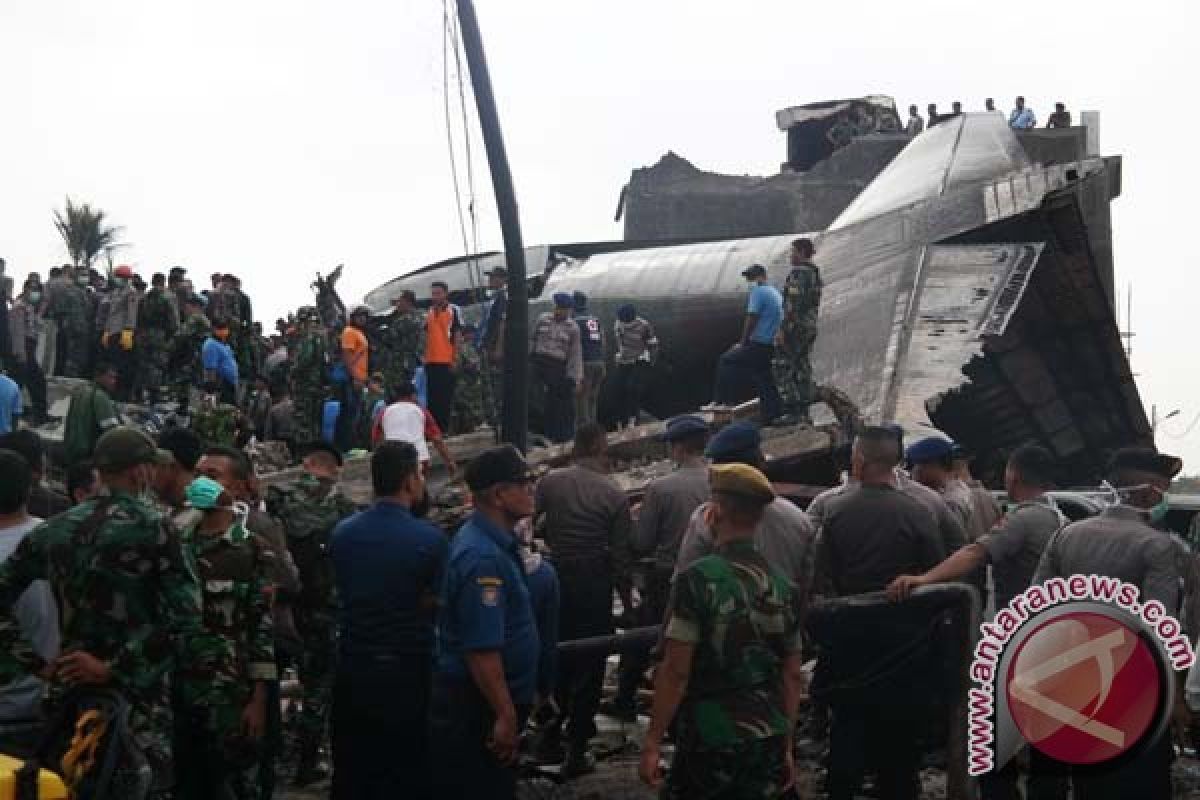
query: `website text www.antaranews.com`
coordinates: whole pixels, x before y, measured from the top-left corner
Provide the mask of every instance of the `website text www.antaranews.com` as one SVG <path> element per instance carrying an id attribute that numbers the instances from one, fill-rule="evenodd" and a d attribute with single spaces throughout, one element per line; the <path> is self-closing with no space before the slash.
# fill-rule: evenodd
<path id="1" fill-rule="evenodd" d="M 1137 586 L 1113 577 L 1097 575 L 1074 575 L 1066 578 L 1059 577 L 1031 587 L 1018 595 L 988 623 L 981 625 L 981 637 L 975 649 L 970 675 L 973 684 L 968 693 L 968 772 L 975 777 L 992 771 L 995 766 L 995 713 L 998 666 L 1013 635 L 1033 616 L 1062 604 L 1093 601 L 1113 605 L 1131 614 L 1159 639 L 1172 669 L 1178 671 L 1188 669 L 1196 658 L 1192 645 L 1183 633 L 1181 624 L 1157 601 L 1139 602 L 1140 593 Z"/>

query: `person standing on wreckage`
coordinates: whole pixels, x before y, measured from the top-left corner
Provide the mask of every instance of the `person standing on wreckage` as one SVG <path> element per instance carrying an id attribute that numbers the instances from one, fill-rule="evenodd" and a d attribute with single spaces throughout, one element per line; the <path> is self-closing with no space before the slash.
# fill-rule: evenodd
<path id="1" fill-rule="evenodd" d="M 783 315 L 773 367 L 775 380 L 781 395 L 784 415 L 774 422 L 778 425 L 811 425 L 808 409 L 814 401 L 815 387 L 812 377 L 811 354 L 818 330 L 818 317 L 823 285 L 819 268 L 811 262 L 815 251 L 812 239 L 800 238 L 793 241 L 790 256 L 792 269 L 785 281 L 783 292 Z"/>

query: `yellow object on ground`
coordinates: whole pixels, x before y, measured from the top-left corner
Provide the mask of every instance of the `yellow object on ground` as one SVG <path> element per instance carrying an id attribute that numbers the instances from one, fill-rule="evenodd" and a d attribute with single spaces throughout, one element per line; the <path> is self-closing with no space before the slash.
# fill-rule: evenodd
<path id="1" fill-rule="evenodd" d="M 20 760 L 0 754 L 0 800 L 12 800 L 15 795 L 15 774 L 24 763 Z M 39 800 L 67 800 L 68 793 L 61 779 L 53 773 L 43 769 L 39 776 Z"/>

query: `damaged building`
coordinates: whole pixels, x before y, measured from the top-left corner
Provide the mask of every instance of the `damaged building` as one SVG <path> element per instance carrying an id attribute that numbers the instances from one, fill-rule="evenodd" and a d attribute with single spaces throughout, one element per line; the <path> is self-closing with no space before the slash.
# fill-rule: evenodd
<path id="1" fill-rule="evenodd" d="M 868 421 L 897 421 L 908 427 L 934 426 L 994 461 L 980 465 L 984 473 L 997 477 L 1001 458 L 1022 442 L 1037 441 L 1052 450 L 1063 465 L 1062 481 L 1081 484 L 1095 480 L 1113 448 L 1151 442 L 1150 428 L 1114 321 L 1110 202 L 1120 194 L 1121 160 L 1096 155 L 1096 126 L 1016 134 L 999 114 L 968 114 L 949 119 L 914 139 L 883 126 L 848 139 L 808 166 L 793 141 L 784 173 L 768 178 L 740 178 L 703 174 L 672 154 L 652 168 L 635 171 L 624 194 L 626 241 L 545 245 L 527 248 L 532 314 L 548 309 L 553 292 L 584 291 L 609 330 L 619 305 L 631 303 L 656 326 L 662 345 L 646 408 L 661 418 L 708 402 L 715 362 L 740 331 L 746 287 L 740 271 L 752 263 L 765 264 L 776 286 L 787 276 L 789 244 L 798 234 L 813 237 L 825 285 L 813 362 L 816 382 L 845 392 Z M 482 272 L 503 262 L 503 254 L 490 253 L 433 264 L 383 285 L 368 295 L 367 303 L 382 311 L 399 290 L 409 288 L 425 299 L 432 280 L 445 280 L 467 307 L 481 298 Z M 777 118 L 835 126 L 842 117 L 793 111 Z"/>

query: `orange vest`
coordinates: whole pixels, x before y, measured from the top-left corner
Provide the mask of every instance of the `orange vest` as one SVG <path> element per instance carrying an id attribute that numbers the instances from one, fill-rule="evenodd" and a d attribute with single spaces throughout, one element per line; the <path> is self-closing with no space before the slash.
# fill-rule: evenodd
<path id="1" fill-rule="evenodd" d="M 433 307 L 428 310 L 426 318 L 426 343 L 424 363 L 429 364 L 454 365 L 456 356 L 453 336 L 457 326 L 456 312 L 453 306 L 448 305 L 443 311 Z"/>

